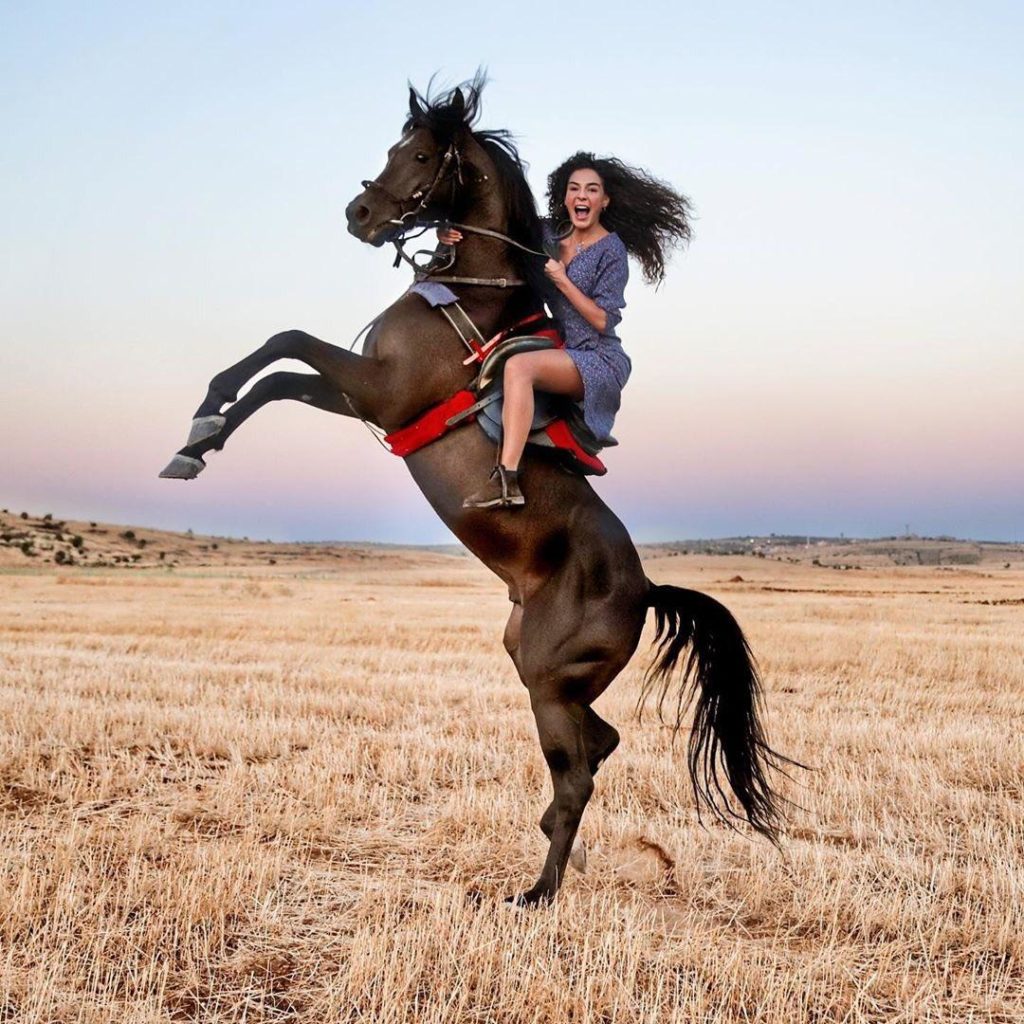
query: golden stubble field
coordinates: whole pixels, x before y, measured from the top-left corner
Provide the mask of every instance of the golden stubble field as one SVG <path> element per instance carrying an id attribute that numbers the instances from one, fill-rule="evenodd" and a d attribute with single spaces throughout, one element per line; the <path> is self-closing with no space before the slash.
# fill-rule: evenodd
<path id="1" fill-rule="evenodd" d="M 771 739 L 782 751 L 817 767 L 785 790 L 797 803 L 782 855 L 763 842 L 696 823 L 682 752 L 653 718 L 631 719 L 647 646 L 596 707 L 623 732 L 623 745 L 602 770 L 582 830 L 590 852 L 587 874 L 569 876 L 557 906 L 536 913 L 509 909 L 501 898 L 533 882 L 545 847 L 536 823 L 550 793 L 526 697 L 499 643 L 508 608 L 502 586 L 467 557 L 389 551 L 328 564 L 165 570 L 18 568 L 0 574 L 0 866 L 0 1020 L 24 1022 L 266 1022 L 1021 1021 L 1024 1008 L 1024 569 L 1003 567 L 870 569 L 849 573 L 742 557 L 650 557 L 651 578 L 708 591 L 726 602 L 746 628 L 766 678 Z"/>

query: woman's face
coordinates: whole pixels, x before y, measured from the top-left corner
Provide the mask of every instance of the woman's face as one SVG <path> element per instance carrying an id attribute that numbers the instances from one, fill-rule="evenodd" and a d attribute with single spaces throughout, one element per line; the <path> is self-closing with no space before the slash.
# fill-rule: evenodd
<path id="1" fill-rule="evenodd" d="M 600 176 L 595 170 L 587 168 L 574 171 L 568 181 L 565 199 L 565 206 L 573 227 L 580 231 L 585 231 L 598 223 L 601 212 L 609 205 L 609 198 L 604 188 L 604 184 Z"/>

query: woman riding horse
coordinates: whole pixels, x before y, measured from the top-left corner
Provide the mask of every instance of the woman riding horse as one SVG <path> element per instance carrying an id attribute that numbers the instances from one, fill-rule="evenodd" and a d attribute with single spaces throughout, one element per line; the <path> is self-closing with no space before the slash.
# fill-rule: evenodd
<path id="1" fill-rule="evenodd" d="M 550 901 L 561 885 L 583 812 L 594 789 L 594 775 L 619 742 L 618 732 L 594 712 L 592 704 L 626 665 L 638 645 L 648 609 L 655 609 L 659 647 L 640 698 L 653 694 L 660 712 L 667 702 L 673 728 L 680 728 L 691 697 L 695 704 L 687 763 L 697 805 L 728 822 L 741 815 L 758 831 L 774 840 L 780 822 L 769 770 L 785 760 L 768 747 L 760 721 L 759 678 L 741 629 L 725 607 L 705 594 L 648 581 L 629 534 L 584 478 L 537 451 L 530 456 L 531 503 L 517 511 L 466 509 L 462 504 L 493 464 L 493 443 L 462 414 L 455 424 L 443 417 L 437 438 L 403 455 L 414 480 L 448 528 L 506 584 L 512 608 L 503 641 L 526 688 L 555 793 L 539 824 L 550 843 L 537 884 L 512 899 L 521 906 Z M 373 246 L 400 241 L 417 221 L 433 226 L 445 219 L 464 225 L 454 274 L 448 275 L 465 318 L 487 338 L 533 315 L 547 281 L 532 255 L 542 244 L 542 229 L 521 163 L 506 133 L 473 130 L 483 81 L 479 79 L 431 100 L 410 89 L 409 117 L 384 169 L 347 207 L 350 233 Z M 274 335 L 261 348 L 213 378 L 193 420 L 188 442 L 161 475 L 191 480 L 204 468 L 203 455 L 220 448 L 239 425 L 269 401 L 291 398 L 395 432 L 421 422 L 456 394 L 464 394 L 477 372 L 450 320 L 411 289 L 374 320 L 361 356 L 295 329 Z M 306 363 L 314 373 L 277 372 L 261 378 L 239 399 L 239 391 L 273 362 L 290 358 Z M 725 781 L 734 795 L 735 806 L 724 796 Z M 673 678 L 682 657 L 682 679 Z"/>
<path id="2" fill-rule="evenodd" d="M 503 437 L 498 463 L 486 485 L 465 500 L 465 506 L 482 508 L 524 505 L 519 479 L 519 464 L 534 419 L 534 389 L 566 396 L 581 404 L 585 423 L 599 442 L 610 442 L 611 430 L 632 365 L 615 331 L 625 304 L 624 291 L 628 278 L 627 253 L 639 259 L 649 283 L 660 284 L 664 280 L 666 249 L 690 239 L 689 201 L 664 184 L 614 158 L 596 158 L 592 153 L 577 152 L 551 173 L 548 180 L 549 219 L 544 224 L 545 249 L 558 257 L 547 260 L 544 271 L 557 290 L 551 303 L 564 340 L 564 348 L 515 354 L 504 363 Z M 464 236 L 455 228 L 438 231 L 440 242 L 456 246 Z M 568 214 L 569 230 L 557 235 L 554 227 Z"/>

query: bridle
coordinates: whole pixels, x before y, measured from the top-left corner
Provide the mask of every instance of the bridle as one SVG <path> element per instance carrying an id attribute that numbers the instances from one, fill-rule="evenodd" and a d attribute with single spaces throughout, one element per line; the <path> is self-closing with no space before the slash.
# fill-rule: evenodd
<path id="1" fill-rule="evenodd" d="M 389 222 L 404 227 L 405 220 L 410 217 L 416 218 L 428 205 L 434 193 L 448 174 L 449 168 L 454 164 L 455 173 L 452 177 L 452 201 L 458 189 L 463 183 L 462 156 L 453 140 L 446 151 L 432 181 L 427 186 L 416 189 L 405 198 L 399 198 L 377 180 L 363 180 L 361 184 L 365 190 L 375 189 L 381 192 L 391 201 L 397 204 L 400 210 L 408 203 L 413 203 L 418 201 L 418 205 Z"/>
<path id="2" fill-rule="evenodd" d="M 442 274 L 455 264 L 455 251 L 443 254 L 438 250 L 418 250 L 411 256 L 406 253 L 403 245 L 410 230 L 419 229 L 421 234 L 433 227 L 452 227 L 464 232 L 494 238 L 529 254 L 548 259 L 547 254 L 530 248 L 500 232 L 471 225 L 451 222 L 445 219 L 421 220 L 419 215 L 426 209 L 437 190 L 446 178 L 450 178 L 452 189 L 450 206 L 454 204 L 459 187 L 464 184 L 463 157 L 453 140 L 445 152 L 437 171 L 429 184 L 418 188 L 404 198 L 397 196 L 376 180 L 362 180 L 364 190 L 376 189 L 402 210 L 407 204 L 416 203 L 414 207 L 386 222 L 400 229 L 398 236 L 392 240 L 396 250 L 394 266 L 398 267 L 404 261 L 413 268 L 417 281 L 429 280 L 441 283 L 457 283 L 506 288 L 523 286 L 526 282 L 513 278 L 476 278 Z M 417 262 L 416 258 L 422 256 L 430 257 L 426 264 Z M 481 180 L 488 180 L 485 174 Z"/>

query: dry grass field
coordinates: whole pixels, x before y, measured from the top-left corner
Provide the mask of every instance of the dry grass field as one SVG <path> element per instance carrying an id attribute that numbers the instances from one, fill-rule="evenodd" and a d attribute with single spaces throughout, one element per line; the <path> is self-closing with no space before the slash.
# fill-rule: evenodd
<path id="1" fill-rule="evenodd" d="M 384 551 L 262 564 L 137 568 L 41 566 L 21 554 L 0 572 L 0 1020 L 23 1022 L 567 1022 L 1021 1022 L 1024 1004 L 1024 567 L 995 565 L 838 570 L 755 558 L 702 556 L 648 557 L 651 578 L 704 590 L 725 601 L 746 628 L 766 678 L 771 739 L 783 751 L 816 767 L 785 788 L 796 802 L 783 852 L 717 826 L 698 827 L 681 752 L 654 718 L 631 718 L 647 646 L 597 707 L 624 734 L 621 748 L 602 770 L 582 830 L 589 849 L 588 873 L 570 875 L 554 908 L 531 912 L 506 908 L 501 898 L 533 883 L 545 845 L 536 823 L 550 792 L 526 697 L 499 643 L 507 607 L 502 586 L 468 558 L 439 553 Z"/>

